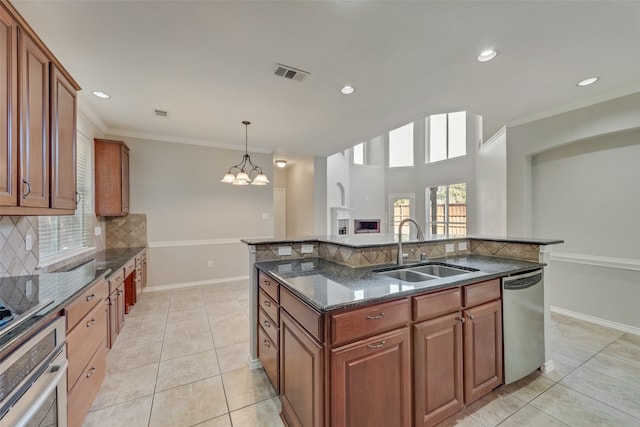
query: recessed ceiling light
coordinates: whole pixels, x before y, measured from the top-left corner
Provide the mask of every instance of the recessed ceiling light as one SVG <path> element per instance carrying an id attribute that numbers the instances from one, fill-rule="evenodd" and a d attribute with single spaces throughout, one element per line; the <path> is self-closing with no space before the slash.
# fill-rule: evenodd
<path id="1" fill-rule="evenodd" d="M 97 97 L 104 99 L 109 99 L 111 96 L 108 94 L 104 92 L 100 91 L 93 91 L 92 94 Z"/>
<path id="2" fill-rule="evenodd" d="M 285 160 L 276 160 L 275 163 L 277 167 L 282 168 L 286 167 L 287 163 L 287 161 Z"/>
<path id="3" fill-rule="evenodd" d="M 493 59 L 497 56 L 497 51 L 495 50 L 490 49 L 482 52 L 478 55 L 477 60 L 479 62 L 485 62 L 489 61 Z"/>
<path id="4" fill-rule="evenodd" d="M 349 95 L 355 92 L 355 88 L 349 85 L 346 85 L 340 89 L 340 92 L 345 95 Z"/>
<path id="5" fill-rule="evenodd" d="M 590 85 L 598 81 L 599 79 L 599 77 L 591 77 L 593 78 L 588 78 L 581 81 L 577 83 L 577 86 L 582 87 Z"/>

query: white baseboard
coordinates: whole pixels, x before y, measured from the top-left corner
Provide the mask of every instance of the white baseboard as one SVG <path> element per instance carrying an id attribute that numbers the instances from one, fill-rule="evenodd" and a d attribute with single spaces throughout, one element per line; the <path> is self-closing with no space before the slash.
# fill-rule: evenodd
<path id="1" fill-rule="evenodd" d="M 545 373 L 549 373 L 555 370 L 555 366 L 553 360 L 547 360 L 541 367 L 541 372 Z"/>
<path id="2" fill-rule="evenodd" d="M 253 370 L 262 368 L 263 366 L 260 360 L 258 359 L 254 359 L 250 356 L 252 355 L 248 355 L 248 364 L 250 369 Z"/>
<path id="3" fill-rule="evenodd" d="M 603 319 L 557 307 L 551 305 L 550 310 L 554 312 L 592 323 L 607 327 L 625 332 L 640 335 L 640 328 Z"/>
<path id="4" fill-rule="evenodd" d="M 249 276 L 236 276 L 234 277 L 228 277 L 224 278 L 190 282 L 180 283 L 161 285 L 151 286 L 147 286 L 144 290 L 144 292 L 152 292 L 165 291 L 185 288 L 199 286 L 224 283 L 236 281 L 247 280 L 249 279 Z"/>

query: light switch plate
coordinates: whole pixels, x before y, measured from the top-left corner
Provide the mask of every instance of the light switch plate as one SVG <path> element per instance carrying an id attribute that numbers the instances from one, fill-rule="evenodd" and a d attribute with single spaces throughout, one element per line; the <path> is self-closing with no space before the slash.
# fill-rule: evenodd
<path id="1" fill-rule="evenodd" d="M 301 248 L 301 253 L 304 254 L 313 253 L 313 245 L 302 245 Z"/>
<path id="2" fill-rule="evenodd" d="M 467 250 L 467 242 L 459 242 L 458 245 L 458 250 L 463 251 L 463 250 Z"/>
<path id="3" fill-rule="evenodd" d="M 454 244 L 446 244 L 445 250 L 447 253 L 452 252 L 454 252 Z"/>
<path id="4" fill-rule="evenodd" d="M 25 237 L 25 250 L 27 251 L 31 251 L 32 249 L 32 238 L 31 234 L 27 234 Z"/>
<path id="5" fill-rule="evenodd" d="M 96 226 L 94 232 L 95 236 L 100 236 L 101 234 L 101 228 L 100 226 Z"/>
<path id="6" fill-rule="evenodd" d="M 291 246 L 279 246 L 278 249 L 278 255 L 281 256 L 290 256 L 292 252 L 292 250 Z"/>
<path id="7" fill-rule="evenodd" d="M 261 214 L 262 219 L 264 220 L 268 220 L 269 218 L 269 213 L 265 212 Z"/>

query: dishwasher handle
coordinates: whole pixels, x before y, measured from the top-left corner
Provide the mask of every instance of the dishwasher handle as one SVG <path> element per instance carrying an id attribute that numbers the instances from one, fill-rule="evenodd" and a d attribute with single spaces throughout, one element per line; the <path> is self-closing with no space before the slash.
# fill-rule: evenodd
<path id="1" fill-rule="evenodd" d="M 503 290 L 520 290 L 529 288 L 537 284 L 542 282 L 542 273 L 541 271 L 534 274 L 533 275 L 529 274 L 524 277 L 517 277 L 507 278 L 503 279 Z"/>

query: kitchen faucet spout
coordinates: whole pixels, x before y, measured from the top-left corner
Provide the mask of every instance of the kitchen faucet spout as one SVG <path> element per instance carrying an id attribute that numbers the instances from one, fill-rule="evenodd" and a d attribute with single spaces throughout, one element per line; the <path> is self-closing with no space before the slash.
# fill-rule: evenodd
<path id="1" fill-rule="evenodd" d="M 417 230 L 417 237 L 418 241 L 424 241 L 424 236 L 419 224 L 414 220 L 410 218 L 406 218 L 400 222 L 398 229 L 398 248 L 397 265 L 403 265 L 404 255 L 402 247 L 402 228 L 405 223 L 410 222 L 416 226 Z"/>

